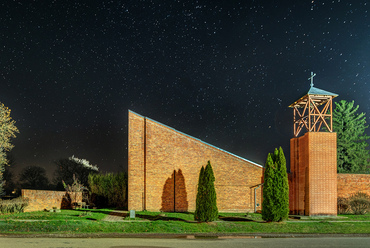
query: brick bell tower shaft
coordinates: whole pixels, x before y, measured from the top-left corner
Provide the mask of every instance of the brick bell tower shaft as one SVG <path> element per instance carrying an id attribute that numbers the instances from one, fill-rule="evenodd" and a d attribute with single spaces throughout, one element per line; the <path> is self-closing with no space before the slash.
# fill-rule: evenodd
<path id="1" fill-rule="evenodd" d="M 306 215 L 337 215 L 337 209 L 337 142 L 336 133 L 332 130 L 332 110 L 333 98 L 339 95 L 313 87 L 313 77 L 317 75 L 311 72 L 311 86 L 307 94 L 303 96 L 289 106 L 294 109 L 294 137 L 290 141 L 290 157 L 291 163 L 289 179 L 290 195 L 290 210 L 291 214 Z"/>

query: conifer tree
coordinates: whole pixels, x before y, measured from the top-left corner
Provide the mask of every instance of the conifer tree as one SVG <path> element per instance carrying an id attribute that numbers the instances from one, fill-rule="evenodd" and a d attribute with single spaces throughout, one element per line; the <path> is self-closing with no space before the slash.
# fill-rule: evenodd
<path id="1" fill-rule="evenodd" d="M 278 194 L 277 200 L 277 204 L 279 207 L 278 211 L 280 220 L 283 220 L 288 218 L 289 210 L 289 186 L 287 170 L 286 165 L 286 161 L 282 148 L 280 147 L 278 151 L 276 158 L 275 156 L 276 166 L 276 175 L 275 180 L 276 178 L 277 196 Z"/>
<path id="2" fill-rule="evenodd" d="M 198 188 L 196 200 L 196 209 L 194 214 L 194 218 L 195 220 L 200 221 L 204 219 L 204 190 L 204 185 L 203 181 L 204 177 L 204 168 L 203 165 L 200 171 L 198 183 Z"/>
<path id="3" fill-rule="evenodd" d="M 209 160 L 206 168 L 202 167 L 199 178 L 197 198 L 196 201 L 196 209 L 194 217 L 196 221 L 207 222 L 212 221 L 217 219 L 218 217 L 217 198 L 215 189 L 214 184 L 215 179 L 212 167 Z"/>
<path id="4" fill-rule="evenodd" d="M 342 100 L 338 104 L 336 101 L 336 107 L 333 113 L 333 129 L 337 134 L 337 172 L 368 172 L 369 161 L 370 157 L 369 152 L 366 148 L 368 147 L 367 141 L 370 137 L 364 133 L 367 127 L 365 113 L 357 113 L 359 106 L 354 106 L 354 101 L 349 102 Z"/>
<path id="5" fill-rule="evenodd" d="M 205 221 L 213 221 L 217 219 L 218 217 L 217 198 L 215 189 L 214 184 L 215 178 L 212 167 L 210 163 L 210 161 L 208 161 L 208 163 L 205 169 L 204 175 L 204 179 L 205 191 L 206 192 L 204 201 L 205 203 L 206 214 L 204 222 Z"/>
<path id="6" fill-rule="evenodd" d="M 289 190 L 288 177 L 286 169 L 286 160 L 282 148 L 275 149 L 274 154 L 268 154 L 265 166 L 264 179 L 263 193 L 262 214 L 262 218 L 267 221 L 281 221 L 288 218 L 289 210 Z"/>
<path id="7" fill-rule="evenodd" d="M 274 220 L 273 219 L 274 214 L 275 210 L 274 195 L 275 194 L 274 187 L 274 176 L 275 178 L 274 171 L 275 173 L 274 166 L 274 162 L 272 158 L 272 154 L 269 153 L 265 164 L 264 177 L 263 193 L 262 212 L 262 219 L 268 221 Z"/>

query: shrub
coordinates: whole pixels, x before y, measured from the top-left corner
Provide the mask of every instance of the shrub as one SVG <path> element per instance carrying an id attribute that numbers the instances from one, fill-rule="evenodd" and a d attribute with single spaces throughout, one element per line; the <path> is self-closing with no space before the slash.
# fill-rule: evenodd
<path id="1" fill-rule="evenodd" d="M 279 149 L 275 149 L 274 153 L 268 154 L 265 166 L 264 177 L 263 193 L 262 212 L 262 219 L 266 221 L 280 221 L 284 220 L 288 218 L 289 208 L 289 187 L 288 178 L 286 170 L 286 162 L 284 154 L 281 146 Z"/>
<path id="2" fill-rule="evenodd" d="M 206 222 L 213 221 L 217 219 L 218 217 L 217 198 L 215 189 L 214 184 L 215 179 L 212 167 L 209 160 L 206 168 L 202 167 L 200 173 L 198 186 L 198 190 L 196 202 L 196 209 L 194 217 L 196 221 Z"/>
<path id="3" fill-rule="evenodd" d="M 203 198 L 204 194 L 204 185 L 203 181 L 204 175 L 204 168 L 202 165 L 200 172 L 198 182 L 197 194 L 196 201 L 196 209 L 194 215 L 194 219 L 198 221 L 204 219 L 204 202 Z"/>
<path id="4" fill-rule="evenodd" d="M 338 214 L 346 214 L 350 212 L 350 207 L 348 199 L 349 198 L 339 197 L 337 199 L 337 210 Z"/>
<path id="5" fill-rule="evenodd" d="M 128 182 L 127 179 L 127 175 L 124 171 L 120 173 L 94 174 L 90 174 L 88 180 L 90 189 L 92 196 L 92 202 L 96 205 L 100 207 L 114 207 L 123 208 L 127 206 L 127 186 Z"/>
<path id="6" fill-rule="evenodd" d="M 17 198 L 9 200 L 1 200 L 0 198 L 0 213 L 19 213 L 24 212 L 25 207 L 28 206 L 28 200 L 24 198 L 20 197 Z"/>
<path id="7" fill-rule="evenodd" d="M 363 214 L 367 213 L 370 207 L 370 196 L 365 193 L 359 192 L 358 192 L 349 197 L 349 204 L 353 213 L 355 214 L 359 214 L 363 215 Z"/>
<path id="8" fill-rule="evenodd" d="M 73 176 L 73 183 L 70 185 L 66 184 L 63 180 L 62 182 L 65 189 L 67 193 L 65 197 L 66 201 L 70 201 L 71 204 L 75 204 L 77 203 L 78 193 L 83 191 L 85 189 L 84 185 L 81 184 L 76 177 L 74 173 Z"/>

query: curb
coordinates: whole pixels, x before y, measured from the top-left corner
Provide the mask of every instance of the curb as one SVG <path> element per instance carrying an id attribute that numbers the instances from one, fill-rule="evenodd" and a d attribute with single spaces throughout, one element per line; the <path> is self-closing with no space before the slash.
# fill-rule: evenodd
<path id="1" fill-rule="evenodd" d="M 156 233 L 139 233 L 135 234 L 129 233 L 103 233 L 75 234 L 72 233 L 68 234 L 0 234 L 0 238 L 57 238 L 139 238 L 182 239 L 222 239 L 259 238 L 313 238 L 336 237 L 334 238 L 343 237 L 370 237 L 370 233 L 364 234 L 310 234 L 288 233 L 231 233 L 200 233 L 178 234 Z"/>

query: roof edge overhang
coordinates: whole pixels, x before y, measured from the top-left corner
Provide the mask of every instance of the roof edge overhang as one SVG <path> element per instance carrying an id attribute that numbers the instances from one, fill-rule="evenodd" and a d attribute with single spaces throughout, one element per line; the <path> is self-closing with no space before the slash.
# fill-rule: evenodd
<path id="1" fill-rule="evenodd" d="M 305 100 L 306 98 L 313 97 L 317 99 L 321 99 L 319 98 L 323 99 L 317 103 L 317 106 L 319 106 L 334 98 L 338 96 L 338 94 L 327 91 L 317 88 L 312 85 L 307 94 L 306 94 L 293 103 L 288 106 L 288 107 L 293 108 L 297 107 L 301 107 L 301 108 L 305 106 L 307 102 Z M 299 104 L 301 102 L 304 104 Z"/>
<path id="2" fill-rule="evenodd" d="M 306 105 L 304 104 L 299 104 L 300 102 L 304 102 L 305 97 L 306 98 L 309 98 L 309 96 L 313 96 L 319 98 L 325 98 L 329 99 L 327 101 L 323 101 L 319 104 L 317 105 L 319 106 L 325 103 L 330 99 L 332 99 L 338 96 L 339 95 L 325 95 L 311 94 L 307 94 L 300 98 L 296 101 L 288 106 L 288 107 L 292 108 L 297 107 L 302 108 Z"/>

